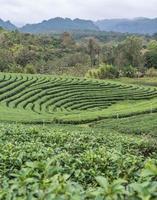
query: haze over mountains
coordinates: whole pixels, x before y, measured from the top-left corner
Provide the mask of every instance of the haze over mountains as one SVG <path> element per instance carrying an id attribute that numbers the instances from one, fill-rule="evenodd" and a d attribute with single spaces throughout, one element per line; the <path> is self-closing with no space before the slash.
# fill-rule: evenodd
<path id="1" fill-rule="evenodd" d="M 148 34 L 152 34 L 157 33 L 157 18 L 152 19 L 146 18 L 125 19 L 109 19 L 99 20 L 95 22 L 90 20 L 78 19 L 78 18 L 73 20 L 69 18 L 64 18 L 59 17 L 51 19 L 42 21 L 41 23 L 33 24 L 27 24 L 24 26 L 20 28 L 17 27 L 9 21 L 4 21 L 0 19 L 0 26 L 5 29 L 9 30 L 13 30 L 17 29 L 22 32 L 31 33 L 46 33 L 57 32 L 72 31 L 80 30 L 101 31 L 110 31 L 126 33 L 131 33 Z"/>
<path id="2" fill-rule="evenodd" d="M 3 21 L 1 18 L 0 20 L 0 27 L 1 27 L 8 30 L 14 30 L 18 28 L 9 21 Z"/>
<path id="3" fill-rule="evenodd" d="M 43 22 L 36 24 L 28 24 L 23 27 L 20 29 L 22 32 L 39 33 L 49 32 L 56 31 L 63 31 L 80 30 L 90 30 L 99 31 L 99 29 L 93 22 L 89 20 L 75 19 L 73 20 L 69 18 L 64 18 L 66 19 L 59 17 L 51 19 L 47 20 L 44 20 Z"/>
<path id="4" fill-rule="evenodd" d="M 147 18 L 144 18 L 140 17 L 142 18 L 128 19 L 110 19 L 100 20 L 96 22 L 96 24 L 100 29 L 100 30 L 120 32 L 124 33 L 126 32 L 131 33 L 148 34 L 152 34 L 157 33 L 157 18 L 151 19 Z"/>

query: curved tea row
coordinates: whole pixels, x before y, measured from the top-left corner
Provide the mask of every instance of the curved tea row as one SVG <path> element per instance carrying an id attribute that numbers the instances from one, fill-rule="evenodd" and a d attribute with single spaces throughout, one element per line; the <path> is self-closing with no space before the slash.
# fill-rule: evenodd
<path id="1" fill-rule="evenodd" d="M 25 109 L 27 110 L 31 110 L 37 113 L 50 113 L 66 111 L 69 112 L 73 111 L 94 110 L 98 110 L 105 109 L 114 104 L 120 101 L 127 100 L 138 100 L 149 99 L 157 97 L 157 90 L 129 85 L 118 84 L 107 82 L 93 80 L 74 78 L 53 77 L 47 76 L 43 76 L 8 74 L 0 74 L 0 103 L 4 104 L 8 107 Z"/>

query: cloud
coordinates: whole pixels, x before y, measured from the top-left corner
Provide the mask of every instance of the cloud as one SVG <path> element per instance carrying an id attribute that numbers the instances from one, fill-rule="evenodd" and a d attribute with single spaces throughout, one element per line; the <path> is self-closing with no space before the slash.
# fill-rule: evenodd
<path id="1" fill-rule="evenodd" d="M 59 16 L 63 17 L 78 18 L 76 17 L 95 20 L 99 19 L 110 18 L 130 18 L 142 16 L 145 17 L 156 17 L 157 9 L 157 0 L 148 0 L 150 1 L 142 0 L 85 0 L 29 0 L 0 0 L 0 18 L 7 20 L 10 20 L 16 24 L 21 25 L 27 23 L 34 23 L 39 22 L 43 20 Z"/>

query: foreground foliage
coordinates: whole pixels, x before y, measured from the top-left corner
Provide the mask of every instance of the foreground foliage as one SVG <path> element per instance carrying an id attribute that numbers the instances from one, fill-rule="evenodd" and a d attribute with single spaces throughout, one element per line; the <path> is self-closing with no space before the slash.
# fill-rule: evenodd
<path id="1" fill-rule="evenodd" d="M 151 160 L 146 163 L 145 167 L 140 175 L 138 180 L 130 184 L 124 179 L 119 179 L 109 182 L 106 178 L 99 176 L 96 177 L 97 187 L 91 187 L 85 190 L 83 188 L 80 184 L 73 182 L 69 180 L 70 176 L 68 175 L 62 175 L 60 168 L 55 166 L 51 165 L 51 161 L 47 160 L 49 161 L 43 162 L 26 163 L 25 168 L 22 168 L 20 172 L 12 175 L 13 179 L 9 181 L 6 177 L 1 185 L 0 195 L 0 199 L 41 199 L 48 200 L 52 199 L 59 200 L 83 200 L 87 199 L 100 200 L 106 199 L 109 200 L 128 199 L 132 200 L 134 199 L 151 200 L 155 200 L 157 197 L 157 166 Z"/>
<path id="2" fill-rule="evenodd" d="M 95 200 L 112 199 L 131 199 L 153 200 L 157 198 L 157 165 L 156 161 L 157 157 L 156 140 L 155 136 L 147 138 L 145 135 L 132 135 L 122 134 L 119 132 L 98 127 L 90 128 L 87 126 L 80 127 L 71 125 L 67 126 L 34 126 L 30 127 L 26 125 L 0 124 L 0 156 L 1 160 L 0 165 L 0 176 L 1 180 L 0 187 L 0 199 L 31 199 L 80 200 L 91 199 Z"/>

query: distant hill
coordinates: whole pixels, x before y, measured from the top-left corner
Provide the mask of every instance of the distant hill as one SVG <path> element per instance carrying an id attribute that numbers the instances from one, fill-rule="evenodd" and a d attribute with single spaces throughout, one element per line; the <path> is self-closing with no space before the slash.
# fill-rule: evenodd
<path id="1" fill-rule="evenodd" d="M 51 19 L 47 20 L 44 20 L 43 22 L 35 24 L 28 24 L 21 28 L 20 30 L 21 32 L 36 33 L 41 33 L 58 32 L 68 31 L 83 30 L 90 30 L 99 31 L 99 29 L 93 22 L 89 20 L 75 19 L 73 20 L 69 18 L 62 18 L 59 17 Z"/>
<path id="2" fill-rule="evenodd" d="M 134 19 L 111 19 L 99 20 L 95 23 L 99 28 L 100 30 L 105 31 L 112 31 L 126 33 L 126 32 L 131 33 L 148 34 L 152 34 L 157 33 L 157 18 L 152 19 L 146 18 L 136 18 Z"/>
<path id="3" fill-rule="evenodd" d="M 13 30 L 17 29 L 15 25 L 14 25 L 9 21 L 3 21 L 1 18 L 0 20 L 0 27 L 2 27 L 4 29 L 9 30 Z"/>
<path id="4" fill-rule="evenodd" d="M 22 32 L 31 33 L 55 33 L 67 31 L 67 32 L 74 31 L 110 31 L 123 33 L 127 33 L 148 34 L 152 34 L 157 33 L 157 18 L 152 19 L 146 18 L 125 19 L 109 19 L 99 20 L 95 22 L 94 22 L 90 20 L 78 19 L 78 18 L 73 20 L 69 18 L 65 18 L 58 17 L 47 20 L 45 20 L 39 23 L 33 24 L 27 24 L 20 28 L 18 28 L 13 24 L 9 21 L 4 21 L 0 18 L 0 27 L 1 27 L 8 30 L 13 30 L 17 29 Z"/>

